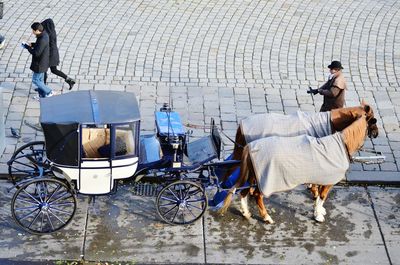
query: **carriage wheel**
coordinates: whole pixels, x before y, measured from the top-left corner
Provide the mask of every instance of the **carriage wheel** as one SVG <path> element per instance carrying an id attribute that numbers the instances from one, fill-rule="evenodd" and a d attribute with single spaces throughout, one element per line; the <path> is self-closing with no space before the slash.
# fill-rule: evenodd
<path id="1" fill-rule="evenodd" d="M 169 184 L 161 190 L 156 199 L 157 212 L 161 219 L 170 224 L 189 224 L 194 222 L 200 218 L 204 213 L 207 207 L 207 197 L 203 187 L 200 185 L 194 182 L 183 180 L 184 181 L 179 180 Z"/>
<path id="2" fill-rule="evenodd" d="M 8 163 L 8 171 L 11 181 L 15 184 L 20 181 L 24 179 L 40 176 L 44 176 L 50 173 L 51 171 L 43 167 L 43 164 L 47 162 L 45 150 L 45 143 L 42 141 L 35 141 L 24 145 L 17 149 L 14 154 L 11 158 Z"/>
<path id="3" fill-rule="evenodd" d="M 32 180 L 24 184 L 17 190 L 12 199 L 11 208 L 12 215 L 17 224 L 29 233 L 38 234 L 51 233 L 63 228 L 72 220 L 76 210 L 76 198 L 69 187 L 64 182 L 54 179 L 44 178 Z"/>

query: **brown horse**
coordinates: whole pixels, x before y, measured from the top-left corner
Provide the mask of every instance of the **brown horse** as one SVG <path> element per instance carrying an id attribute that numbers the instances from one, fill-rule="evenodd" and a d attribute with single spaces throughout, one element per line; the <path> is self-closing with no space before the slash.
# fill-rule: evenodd
<path id="1" fill-rule="evenodd" d="M 269 137 L 260 139 L 246 145 L 242 153 L 240 168 L 240 175 L 235 185 L 230 191 L 224 202 L 224 204 L 220 211 L 225 213 L 231 202 L 232 196 L 237 188 L 242 187 L 247 181 L 255 188 L 245 189 L 240 192 L 242 213 L 246 218 L 250 218 L 251 215 L 248 209 L 247 198 L 249 192 L 256 197 L 256 199 L 260 214 L 264 221 L 269 223 L 273 223 L 272 219 L 265 208 L 263 197 L 279 191 L 289 190 L 303 183 L 314 183 L 322 185 L 327 188 L 317 198 L 314 208 L 314 216 L 317 221 L 323 222 L 326 211 L 322 206 L 331 187 L 343 178 L 345 173 L 349 166 L 349 160 L 353 154 L 361 148 L 367 135 L 375 138 L 378 134 L 375 117 L 367 114 L 373 111 L 368 108 L 364 109 L 365 113 L 356 116 L 356 120 L 346 127 L 336 128 L 342 130 L 332 135 L 319 138 L 310 137 L 305 135 L 292 137 Z M 287 159 L 296 147 L 301 151 L 310 149 L 313 153 L 320 153 L 321 157 L 311 157 L 310 161 L 306 161 L 310 154 L 305 154 L 298 156 L 299 162 Z M 273 178 L 267 174 L 271 173 L 275 174 L 278 173 L 282 174 L 279 179 Z M 293 179 L 287 175 L 292 170 L 290 174 L 301 175 L 299 178 Z M 279 150 L 285 146 L 289 146 L 289 150 Z M 312 174 L 312 177 L 306 181 L 304 177 Z M 304 169 L 311 169 L 314 167 L 318 168 L 314 171 L 308 171 Z"/>

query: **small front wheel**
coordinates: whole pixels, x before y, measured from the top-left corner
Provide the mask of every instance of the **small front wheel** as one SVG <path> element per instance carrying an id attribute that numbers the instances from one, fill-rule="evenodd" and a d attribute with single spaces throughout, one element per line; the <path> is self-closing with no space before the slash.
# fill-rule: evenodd
<path id="1" fill-rule="evenodd" d="M 189 224 L 194 222 L 200 218 L 204 213 L 207 207 L 208 199 L 203 187 L 195 182 L 184 180 L 180 180 L 169 184 L 162 189 L 159 193 L 156 200 L 157 212 L 161 219 L 170 224 Z"/>
<path id="2" fill-rule="evenodd" d="M 61 181 L 54 179 L 42 178 L 32 180 L 24 184 L 17 190 L 12 199 L 11 206 L 12 215 L 17 224 L 20 226 L 26 231 L 33 234 L 40 234 L 51 233 L 61 229 L 67 225 L 72 219 L 75 213 L 77 204 L 76 197 L 68 185 Z"/>
<path id="3" fill-rule="evenodd" d="M 17 149 L 14 154 L 8 162 L 8 169 L 9 177 L 13 184 L 15 184 L 20 181 L 40 176 L 45 176 L 51 173 L 51 170 L 44 166 L 48 161 L 46 156 L 45 147 L 45 142 L 41 141 L 35 141 L 24 145 Z"/>

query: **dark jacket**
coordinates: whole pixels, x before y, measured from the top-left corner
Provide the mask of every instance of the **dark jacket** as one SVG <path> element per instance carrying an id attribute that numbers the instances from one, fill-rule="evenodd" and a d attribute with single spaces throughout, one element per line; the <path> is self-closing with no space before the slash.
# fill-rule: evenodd
<path id="1" fill-rule="evenodd" d="M 37 36 L 37 38 L 36 43 L 32 43 L 32 47 L 27 47 L 27 49 L 32 55 L 32 62 L 30 68 L 33 72 L 38 73 L 43 73 L 47 71 L 49 67 L 49 39 L 48 35 L 44 30 L 43 33 Z"/>
<path id="2" fill-rule="evenodd" d="M 319 93 L 324 96 L 323 101 L 323 103 L 320 110 L 321 112 L 328 111 L 333 110 L 331 109 L 343 108 L 345 101 L 345 90 L 347 89 L 347 85 L 343 75 L 341 72 L 339 75 L 326 82 L 323 86 L 318 89 Z"/>
<path id="3" fill-rule="evenodd" d="M 52 66 L 56 66 L 60 63 L 58 47 L 57 46 L 57 37 L 55 29 L 55 25 L 52 19 L 48 18 L 50 19 L 47 19 L 42 22 L 41 23 L 48 34 L 49 38 L 50 56 L 50 67 Z"/>

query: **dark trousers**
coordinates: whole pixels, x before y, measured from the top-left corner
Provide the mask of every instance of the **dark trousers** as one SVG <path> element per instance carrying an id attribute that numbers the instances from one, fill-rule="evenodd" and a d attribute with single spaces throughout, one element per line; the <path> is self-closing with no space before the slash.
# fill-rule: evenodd
<path id="1" fill-rule="evenodd" d="M 67 77 L 67 75 L 61 71 L 57 69 L 57 66 L 51 66 L 50 69 L 52 73 L 64 79 L 68 78 Z M 47 72 L 45 72 L 44 79 L 44 83 L 47 83 Z"/>

